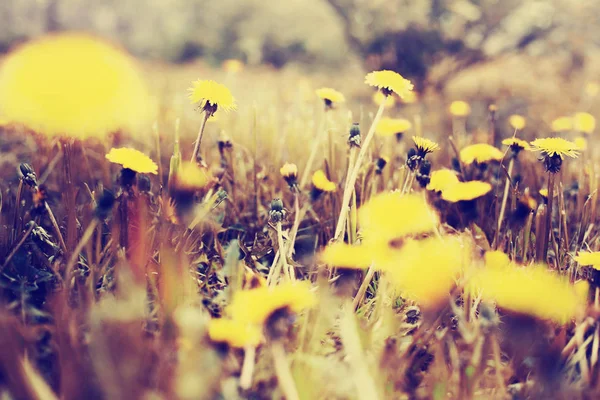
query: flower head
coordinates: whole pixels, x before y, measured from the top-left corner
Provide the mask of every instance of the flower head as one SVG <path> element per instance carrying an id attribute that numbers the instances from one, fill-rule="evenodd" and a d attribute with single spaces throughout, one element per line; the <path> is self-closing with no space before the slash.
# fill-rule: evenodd
<path id="1" fill-rule="evenodd" d="M 581 136 L 574 138 L 573 143 L 582 151 L 583 151 L 587 150 L 588 146 L 588 142 L 586 138 L 582 136 Z"/>
<path id="2" fill-rule="evenodd" d="M 322 192 L 332 192 L 336 190 L 336 184 L 330 181 L 322 170 L 318 170 L 313 174 L 312 179 L 312 183 L 314 188 Z"/>
<path id="3" fill-rule="evenodd" d="M 210 175 L 206 168 L 201 168 L 198 164 L 187 161 L 182 163 L 175 175 L 175 179 L 174 184 L 175 188 L 185 190 L 193 190 L 193 191 L 205 188 L 210 181 Z"/>
<path id="4" fill-rule="evenodd" d="M 198 104 L 200 109 L 207 112 L 209 115 L 213 115 L 218 109 L 226 111 L 236 110 L 237 106 L 233 96 L 227 87 L 212 80 L 197 80 L 192 83 L 192 87 L 188 89 L 189 93 L 189 98 L 192 104 Z"/>
<path id="5" fill-rule="evenodd" d="M 352 245 L 342 242 L 334 242 L 327 246 L 320 254 L 320 260 L 324 263 L 341 268 L 351 268 L 360 269 L 367 268 L 373 261 L 376 255 L 374 247 L 363 244 L 361 245 Z"/>
<path id="6" fill-rule="evenodd" d="M 412 124 L 409 120 L 400 118 L 391 118 L 385 117 L 381 118 L 376 127 L 376 134 L 380 136 L 388 136 L 401 135 L 412 128 Z"/>
<path id="7" fill-rule="evenodd" d="M 412 138 L 418 153 L 422 157 L 429 153 L 431 153 L 439 149 L 439 145 L 431 140 L 423 137 L 413 136 Z"/>
<path id="8" fill-rule="evenodd" d="M 453 101 L 450 105 L 449 110 L 452 115 L 456 117 L 465 117 L 469 115 L 471 111 L 470 105 L 467 102 L 463 101 Z"/>
<path id="9" fill-rule="evenodd" d="M 439 218 L 437 214 L 427 203 L 423 197 L 415 194 L 402 195 L 398 192 L 388 192 L 373 197 L 358 210 L 358 219 L 366 239 L 377 238 L 384 242 L 410 235 L 414 235 L 433 231 L 439 222 Z"/>
<path id="10" fill-rule="evenodd" d="M 388 96 L 384 95 L 381 91 L 376 91 L 373 95 L 373 102 L 378 106 L 379 106 L 383 103 L 385 103 L 385 108 L 389 108 L 393 107 L 396 103 L 396 98 L 393 96 Z"/>
<path id="11" fill-rule="evenodd" d="M 572 118 L 567 116 L 563 116 L 556 119 L 552 121 L 551 127 L 552 131 L 557 132 L 564 132 L 569 131 L 573 129 L 573 120 Z"/>
<path id="12" fill-rule="evenodd" d="M 515 154 L 517 154 L 521 151 L 525 149 L 525 150 L 529 150 L 530 147 L 528 142 L 514 137 L 513 137 L 502 140 L 502 144 L 503 144 L 510 147 L 511 151 Z"/>
<path id="13" fill-rule="evenodd" d="M 431 172 L 430 181 L 426 188 L 426 189 L 431 191 L 440 192 L 449 187 L 459 182 L 459 180 L 455 171 L 448 169 L 442 169 Z"/>
<path id="14" fill-rule="evenodd" d="M 317 96 L 324 101 L 327 107 L 332 107 L 333 104 L 345 102 L 345 98 L 343 94 L 336 90 L 331 88 L 324 87 L 316 90 Z"/>
<path id="15" fill-rule="evenodd" d="M 503 252 L 498 250 L 488 251 L 484 254 L 484 259 L 486 268 L 499 268 L 508 266 L 512 262 L 507 254 Z"/>
<path id="16" fill-rule="evenodd" d="M 576 256 L 574 258 L 578 263 L 585 266 L 589 265 L 596 269 L 600 270 L 600 252 L 581 252 Z"/>
<path id="17" fill-rule="evenodd" d="M 121 130 L 136 132 L 146 127 L 153 118 L 154 106 L 135 61 L 126 54 L 107 42 L 84 34 L 67 33 L 47 36 L 30 42 L 16 49 L 4 60 L 0 73 L 0 113 L 13 122 L 23 124 L 40 133 L 51 136 L 61 136 L 83 139 L 90 137 L 103 138 L 108 134 Z"/>
<path id="18" fill-rule="evenodd" d="M 412 104 L 417 102 L 418 101 L 417 94 L 413 91 L 409 92 L 408 91 L 402 99 L 401 98 L 402 103 L 407 104 Z"/>
<path id="19" fill-rule="evenodd" d="M 208 325 L 208 337 L 214 342 L 221 343 L 225 343 L 234 348 L 243 348 L 249 346 L 257 346 L 260 342 L 262 338 L 262 334 L 259 327 L 241 321 L 225 318 L 211 319 Z"/>
<path id="20" fill-rule="evenodd" d="M 487 163 L 491 161 L 501 161 L 504 155 L 500 150 L 495 147 L 488 144 L 482 143 L 477 144 L 470 145 L 464 148 L 460 152 L 460 159 L 464 164 L 469 165 L 475 162 L 480 164 L 483 163 Z"/>
<path id="21" fill-rule="evenodd" d="M 442 191 L 442 199 L 450 202 L 469 201 L 484 196 L 493 189 L 489 183 L 480 181 L 470 181 L 468 182 L 459 182 L 447 188 Z"/>
<path id="22" fill-rule="evenodd" d="M 284 179 L 288 179 L 293 177 L 294 179 L 297 177 L 298 169 L 296 165 L 297 164 L 289 163 L 285 163 L 280 169 L 280 173 Z"/>
<path id="23" fill-rule="evenodd" d="M 514 114 L 509 117 L 509 123 L 512 128 L 516 130 L 521 130 L 525 127 L 526 123 L 525 119 L 522 115 Z"/>
<path id="24" fill-rule="evenodd" d="M 575 143 L 569 141 L 558 137 L 552 138 L 542 138 L 534 140 L 531 144 L 531 151 L 537 151 L 541 152 L 545 155 L 551 157 L 556 156 L 562 159 L 566 156 L 576 158 L 580 150 Z"/>
<path id="25" fill-rule="evenodd" d="M 383 94 L 389 96 L 392 92 L 397 94 L 402 99 L 406 97 L 413 89 L 413 84 L 396 72 L 388 70 L 384 70 L 380 71 L 375 71 L 366 75 L 365 79 L 365 83 L 371 86 L 376 87 L 381 90 Z"/>
<path id="26" fill-rule="evenodd" d="M 106 156 L 106 159 L 113 163 L 120 164 L 124 168 L 132 170 L 138 173 L 144 173 L 157 174 L 158 165 L 143 153 L 135 149 L 129 148 L 112 148 Z"/>
<path id="27" fill-rule="evenodd" d="M 596 121 L 594 116 L 586 112 L 576 112 L 573 118 L 573 128 L 578 131 L 587 134 L 592 134 L 595 128 Z"/>
<path id="28" fill-rule="evenodd" d="M 223 61 L 222 66 L 223 70 L 229 73 L 237 73 L 243 70 L 244 68 L 244 64 L 241 60 L 235 59 L 228 59 Z"/>
<path id="29" fill-rule="evenodd" d="M 495 301 L 498 307 L 515 312 L 528 315 L 546 320 L 550 320 L 560 323 L 564 323 L 576 316 L 582 305 L 581 297 L 568 281 L 547 269 L 544 265 L 534 265 L 526 267 L 520 267 L 509 265 L 504 267 L 483 269 L 477 272 L 469 284 L 474 288 L 480 291 L 483 299 Z"/>

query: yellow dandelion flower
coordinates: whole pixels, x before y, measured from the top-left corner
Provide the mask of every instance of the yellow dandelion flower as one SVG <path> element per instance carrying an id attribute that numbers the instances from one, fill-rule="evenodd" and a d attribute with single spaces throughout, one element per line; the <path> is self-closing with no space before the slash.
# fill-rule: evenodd
<path id="1" fill-rule="evenodd" d="M 449 110 L 452 115 L 456 117 L 465 117 L 469 115 L 471 111 L 470 105 L 467 102 L 463 101 L 454 101 L 449 105 Z"/>
<path id="2" fill-rule="evenodd" d="M 538 191 L 538 192 L 543 198 L 547 200 L 548 196 L 548 190 L 547 188 L 543 188 Z M 554 190 L 553 197 L 557 197 L 559 192 L 555 191 Z"/>
<path id="3" fill-rule="evenodd" d="M 212 80 L 197 80 L 192 83 L 192 87 L 188 89 L 189 93 L 189 98 L 192 104 L 198 104 L 200 109 L 207 111 L 211 115 L 215 113 L 218 110 L 228 111 L 235 110 L 237 107 L 235 99 L 227 87 Z"/>
<path id="4" fill-rule="evenodd" d="M 509 256 L 503 252 L 498 250 L 488 251 L 484 254 L 485 267 L 489 268 L 500 268 L 508 266 L 511 262 Z"/>
<path id="5" fill-rule="evenodd" d="M 522 130 L 526 125 L 526 121 L 525 119 L 522 115 L 514 114 L 509 117 L 509 123 L 512 128 L 516 130 Z"/>
<path id="6" fill-rule="evenodd" d="M 316 90 L 317 96 L 324 101 L 327 106 L 330 106 L 336 103 L 342 103 L 346 100 L 343 94 L 336 90 L 331 88 L 324 87 Z"/>
<path id="7" fill-rule="evenodd" d="M 510 147 L 513 152 L 517 153 L 525 149 L 525 150 L 529 150 L 530 146 L 528 142 L 524 140 L 513 137 L 502 140 L 502 144 L 503 144 Z"/>
<path id="8" fill-rule="evenodd" d="M 413 89 L 413 84 L 396 72 L 388 70 L 383 70 L 381 71 L 375 71 L 366 75 L 365 79 L 365 83 L 371 86 L 376 87 L 382 91 L 382 93 L 389 96 L 392 92 L 397 94 L 403 100 Z"/>
<path id="9" fill-rule="evenodd" d="M 600 84 L 597 83 L 599 82 L 592 82 L 594 81 L 586 83 L 585 88 L 585 92 L 588 96 L 593 97 L 597 95 L 600 91 Z"/>
<path id="10" fill-rule="evenodd" d="M 595 128 L 596 121 L 594 116 L 586 112 L 576 112 L 573 118 L 573 129 L 586 134 L 592 134 Z"/>
<path id="11" fill-rule="evenodd" d="M 315 188 L 323 192 L 332 192 L 336 190 L 336 184 L 330 181 L 322 170 L 317 170 L 312 177 L 312 183 Z"/>
<path id="12" fill-rule="evenodd" d="M 380 194 L 372 198 L 358 210 L 358 220 L 365 237 L 373 241 L 375 237 L 384 242 L 404 236 L 430 232 L 439 224 L 439 217 L 422 196 L 415 194 L 402 195 L 398 192 L 390 192 Z"/>
<path id="13" fill-rule="evenodd" d="M 295 283 L 286 283 L 273 288 L 263 287 L 236 292 L 229 307 L 225 310 L 233 319 L 242 322 L 253 324 L 262 324 L 266 322 L 269 317 L 279 310 L 286 309 L 292 312 L 297 313 L 306 308 L 313 307 L 316 303 L 316 299 L 314 294 L 310 289 L 310 284 L 306 281 L 302 281 Z"/>
<path id="14" fill-rule="evenodd" d="M 455 171 L 448 169 L 441 169 L 432 172 L 430 177 L 430 181 L 426 188 L 428 190 L 440 192 L 449 187 L 459 182 L 459 180 Z"/>
<path id="15" fill-rule="evenodd" d="M 600 270 L 600 252 L 581 252 L 573 258 L 580 264 L 586 266 L 591 266 L 595 269 Z"/>
<path id="16" fill-rule="evenodd" d="M 205 188 L 210 183 L 210 175 L 207 169 L 199 166 L 198 164 L 187 161 L 182 163 L 175 175 L 175 186 L 177 189 L 190 190 L 197 190 Z"/>
<path id="17" fill-rule="evenodd" d="M 376 126 L 376 134 L 380 136 L 392 136 L 404 133 L 412 128 L 412 124 L 409 120 L 400 118 L 393 118 L 385 117 L 380 119 L 380 120 Z"/>
<path id="18" fill-rule="evenodd" d="M 363 269 L 369 267 L 374 260 L 375 252 L 373 247 L 364 244 L 360 245 L 351 245 L 341 242 L 334 242 L 326 247 L 320 254 L 320 260 L 324 263 L 337 267 L 344 268 Z"/>
<path id="19" fill-rule="evenodd" d="M 237 73 L 241 72 L 244 68 L 244 64 L 241 60 L 235 59 L 228 59 L 223 61 L 222 66 L 222 67 L 225 72 L 232 73 Z"/>
<path id="20" fill-rule="evenodd" d="M 124 168 L 130 169 L 139 173 L 144 173 L 157 174 L 158 167 L 156 163 L 145 154 L 135 149 L 129 148 L 112 148 L 106 156 L 106 159 L 113 163 L 119 164 Z"/>
<path id="21" fill-rule="evenodd" d="M 23 124 L 36 131 L 51 136 L 61 136 L 83 139 L 90 137 L 104 138 L 107 134 L 121 130 L 137 132 L 145 128 L 153 119 L 154 105 L 134 59 L 107 42 L 84 34 L 66 33 L 43 37 L 20 46 L 4 60 L 0 73 L 0 113 L 13 122 Z"/>
<path id="22" fill-rule="evenodd" d="M 544 265 L 534 265 L 526 267 L 509 266 L 502 268 L 488 268 L 479 270 L 471 280 L 470 285 L 480 291 L 483 299 L 496 302 L 498 307 L 507 310 L 561 323 L 564 323 L 574 318 L 578 313 L 583 305 L 580 296 L 568 281 L 547 269 Z"/>
<path id="23" fill-rule="evenodd" d="M 435 151 L 439 149 L 439 145 L 431 140 L 426 138 L 422 137 L 413 136 L 412 138 L 416 148 L 419 154 L 423 157 L 427 154 Z"/>
<path id="24" fill-rule="evenodd" d="M 486 163 L 492 161 L 501 161 L 504 155 L 503 152 L 495 147 L 485 143 L 480 143 L 476 144 L 470 145 L 464 148 L 460 152 L 460 159 L 464 164 L 469 165 L 475 162 L 480 163 Z"/>
<path id="25" fill-rule="evenodd" d="M 413 91 L 409 92 L 408 91 L 402 99 L 401 98 L 402 103 L 407 104 L 412 104 L 417 102 L 418 101 L 417 94 Z"/>
<path id="26" fill-rule="evenodd" d="M 209 320 L 208 329 L 208 336 L 213 342 L 220 343 L 226 343 L 230 346 L 236 348 L 243 348 L 249 346 L 256 346 L 261 342 L 262 334 L 259 327 L 237 320 L 222 318 Z"/>
<path id="27" fill-rule="evenodd" d="M 393 96 L 388 96 L 384 95 L 381 91 L 378 91 L 374 93 L 372 98 L 374 103 L 378 106 L 379 106 L 383 103 L 385 103 L 385 107 L 388 108 L 395 106 L 396 102 L 396 98 Z"/>
<path id="28" fill-rule="evenodd" d="M 587 150 L 588 146 L 588 142 L 586 138 L 584 137 L 576 137 L 573 141 L 574 144 L 582 151 L 583 151 Z"/>
<path id="29" fill-rule="evenodd" d="M 562 132 L 569 131 L 573 129 L 573 120 L 572 118 L 567 116 L 563 116 L 556 119 L 552 121 L 551 127 L 552 131 L 557 132 Z"/>
<path id="30" fill-rule="evenodd" d="M 404 295 L 413 300 L 425 309 L 437 309 L 448 304 L 450 293 L 455 285 L 463 267 L 470 264 L 472 247 L 466 238 L 460 237 L 447 237 L 441 238 L 434 237 L 422 240 L 411 240 L 406 242 L 396 257 L 391 258 L 382 268 L 395 286 L 402 291 Z"/>
<path id="31" fill-rule="evenodd" d="M 580 150 L 575 143 L 569 141 L 562 138 L 554 137 L 556 138 L 543 138 L 534 140 L 531 144 L 530 151 L 538 151 L 548 156 L 559 156 L 561 159 L 565 156 L 576 158 Z"/>
<path id="32" fill-rule="evenodd" d="M 442 191 L 442 199 L 450 202 L 467 201 L 476 199 L 485 195 L 493 189 L 489 183 L 480 181 L 470 181 L 468 182 L 460 182 L 447 188 Z"/>
<path id="33" fill-rule="evenodd" d="M 585 280 L 581 280 L 574 283 L 574 289 L 579 298 L 584 305 L 587 301 L 589 295 L 589 291 L 590 287 L 589 282 Z"/>
<path id="34" fill-rule="evenodd" d="M 298 169 L 296 165 L 297 164 L 289 163 L 285 163 L 280 169 L 280 173 L 286 180 L 290 178 L 294 178 L 297 177 Z"/>

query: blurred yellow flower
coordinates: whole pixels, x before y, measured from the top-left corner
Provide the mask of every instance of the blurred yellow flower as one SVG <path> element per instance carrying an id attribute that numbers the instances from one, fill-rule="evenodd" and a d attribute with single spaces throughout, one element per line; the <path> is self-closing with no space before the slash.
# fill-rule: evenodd
<path id="1" fill-rule="evenodd" d="M 499 268 L 508 266 L 511 262 L 509 256 L 503 252 L 498 250 L 488 251 L 484 254 L 484 259 L 486 268 Z"/>
<path id="2" fill-rule="evenodd" d="M 586 83 L 585 88 L 585 92 L 588 96 L 593 97 L 597 95 L 600 91 L 600 84 L 598 84 L 598 82 L 591 81 L 593 82 L 590 82 Z"/>
<path id="3" fill-rule="evenodd" d="M 575 143 L 566 140 L 562 138 L 554 137 L 556 138 L 547 138 L 535 139 L 531 144 L 530 151 L 538 151 L 548 156 L 552 156 L 557 155 L 562 159 L 565 155 L 574 158 L 578 157 L 579 149 Z"/>
<path id="4" fill-rule="evenodd" d="M 502 144 L 503 144 L 510 147 L 513 152 L 517 153 L 524 149 L 529 150 L 530 146 L 528 142 L 524 140 L 513 137 L 502 140 Z"/>
<path id="5" fill-rule="evenodd" d="M 483 196 L 490 192 L 492 188 L 489 183 L 480 181 L 471 181 L 467 182 L 459 182 L 447 188 L 442 191 L 442 199 L 443 199 L 449 202 L 453 202 L 473 200 Z"/>
<path id="6" fill-rule="evenodd" d="M 450 300 L 450 293 L 455 285 L 463 267 L 470 264 L 472 247 L 464 237 L 446 237 L 440 238 L 434 237 L 418 241 L 414 240 L 407 241 L 395 257 L 391 258 L 382 268 L 395 286 L 403 292 L 405 296 L 415 301 L 424 309 L 437 309 L 448 304 Z"/>
<path id="7" fill-rule="evenodd" d="M 469 283 L 472 288 L 480 291 L 483 299 L 496 302 L 499 308 L 561 323 L 565 323 L 575 317 L 583 305 L 581 297 L 569 283 L 562 277 L 550 271 L 543 265 L 535 265 L 524 267 L 510 265 L 505 267 L 480 269 L 473 277 Z"/>
<path id="8" fill-rule="evenodd" d="M 323 170 L 317 170 L 312 177 L 312 183 L 315 188 L 321 191 L 326 192 L 332 192 L 336 190 L 336 184 L 328 179 Z"/>
<path id="9" fill-rule="evenodd" d="M 547 200 L 548 196 L 548 189 L 546 188 L 541 188 L 538 193 L 545 199 Z M 558 192 L 555 190 L 553 193 L 553 197 L 557 197 L 558 196 Z"/>
<path id="10" fill-rule="evenodd" d="M 202 189 L 207 186 L 210 181 L 210 175 L 207 169 L 201 167 L 196 163 L 185 161 L 180 166 L 175 175 L 175 186 L 177 189 L 192 190 L 197 190 Z"/>
<path id="11" fill-rule="evenodd" d="M 227 307 L 226 312 L 231 318 L 237 321 L 253 324 L 262 324 L 266 322 L 269 317 L 279 310 L 286 309 L 291 312 L 297 313 L 307 308 L 313 307 L 316 303 L 316 298 L 310 287 L 310 282 L 306 281 L 301 281 L 294 283 L 285 283 L 273 288 L 261 287 L 249 290 L 244 290 L 236 292 L 229 307 Z"/>
<path id="12" fill-rule="evenodd" d="M 417 102 L 418 101 L 417 94 L 413 91 L 409 92 L 408 91 L 402 99 L 401 98 L 402 103 L 407 104 L 412 104 Z"/>
<path id="13" fill-rule="evenodd" d="M 385 108 L 389 108 L 393 107 L 396 103 L 396 98 L 392 95 L 388 96 L 384 95 L 381 91 L 376 91 L 373 95 L 373 102 L 378 106 L 380 106 L 382 102 L 385 102 Z"/>
<path id="14" fill-rule="evenodd" d="M 412 124 L 409 120 L 400 118 L 393 118 L 385 117 L 380 119 L 380 120 L 376 126 L 376 134 L 380 136 L 391 136 L 404 133 L 412 128 Z"/>
<path id="15" fill-rule="evenodd" d="M 514 114 L 509 117 L 509 123 L 513 129 L 517 130 L 521 130 L 525 127 L 526 123 L 526 122 L 525 118 L 521 115 Z"/>
<path id="16" fill-rule="evenodd" d="M 358 211 L 358 220 L 365 237 L 365 241 L 378 240 L 384 242 L 410 235 L 425 233 L 433 231 L 439 223 L 439 217 L 426 201 L 423 196 L 415 194 L 407 194 L 403 195 L 398 192 L 388 192 L 377 195 L 365 203 Z"/>
<path id="17" fill-rule="evenodd" d="M 212 80 L 197 80 L 192 83 L 192 87 L 188 89 L 189 93 L 189 98 L 192 104 L 198 104 L 199 108 L 207 112 L 212 115 L 218 110 L 228 111 L 235 110 L 237 107 L 235 100 L 233 96 L 227 87 Z"/>
<path id="18" fill-rule="evenodd" d="M 595 128 L 596 121 L 594 116 L 586 112 L 576 112 L 573 118 L 573 129 L 577 131 L 582 132 L 586 134 L 592 134 Z"/>
<path id="19" fill-rule="evenodd" d="M 325 101 L 326 105 L 331 105 L 335 103 L 341 103 L 345 102 L 345 98 L 343 94 L 336 90 L 331 88 L 324 87 L 316 90 L 316 93 L 319 98 Z"/>
<path id="20" fill-rule="evenodd" d="M 248 323 L 236 320 L 223 318 L 211 319 L 208 325 L 208 337 L 214 342 L 221 343 L 225 343 L 234 348 L 243 348 L 249 346 L 257 346 L 260 342 L 262 338 L 261 329 L 255 325 L 248 324 Z"/>
<path id="21" fill-rule="evenodd" d="M 583 151 L 587 150 L 588 146 L 588 142 L 586 138 L 579 136 L 581 137 L 576 137 L 573 142 L 581 151 Z"/>
<path id="22" fill-rule="evenodd" d="M 560 132 L 569 131 L 573 129 L 573 120 L 572 118 L 567 116 L 563 116 L 556 119 L 552 121 L 551 127 L 552 131 L 556 132 Z"/>
<path id="23" fill-rule="evenodd" d="M 381 90 L 383 94 L 390 95 L 392 92 L 397 94 L 402 99 L 406 97 L 413 89 L 413 84 L 396 72 L 388 70 L 384 70 L 380 71 L 375 71 L 366 75 L 365 79 L 365 83 L 371 86 L 376 87 Z"/>
<path id="24" fill-rule="evenodd" d="M 280 169 L 280 173 L 284 179 L 288 179 L 297 177 L 298 169 L 296 165 L 297 164 L 289 163 L 285 163 Z"/>
<path id="25" fill-rule="evenodd" d="M 464 148 L 460 152 L 460 159 L 464 164 L 469 165 L 475 162 L 480 163 L 486 163 L 492 161 L 501 161 L 504 155 L 503 152 L 495 147 L 485 143 L 480 143 L 476 144 L 470 145 Z"/>
<path id="26" fill-rule="evenodd" d="M 223 61 L 222 66 L 223 70 L 229 73 L 236 73 L 241 72 L 244 68 L 244 64 L 241 60 L 235 59 L 228 59 Z"/>
<path id="27" fill-rule="evenodd" d="M 343 242 L 334 242 L 327 246 L 321 253 L 319 258 L 322 262 L 335 267 L 345 268 L 362 269 L 369 267 L 377 255 L 377 252 L 375 247 L 363 244 L 361 245 L 350 245 Z"/>
<path id="28" fill-rule="evenodd" d="M 471 111 L 470 105 L 467 102 L 463 101 L 454 101 L 449 105 L 449 110 L 452 115 L 456 117 L 465 117 L 469 115 Z"/>
<path id="29" fill-rule="evenodd" d="M 579 254 L 573 258 L 580 264 L 586 266 L 591 266 L 595 269 L 600 270 L 600 252 L 579 252 Z"/>
<path id="30" fill-rule="evenodd" d="M 429 139 L 422 137 L 413 136 L 412 138 L 416 148 L 420 156 L 423 157 L 428 153 L 432 153 L 440 148 L 438 144 Z"/>
<path id="31" fill-rule="evenodd" d="M 448 169 L 441 169 L 432 172 L 430 177 L 430 181 L 426 188 L 428 190 L 440 192 L 454 184 L 460 182 L 455 171 Z"/>
<path id="32" fill-rule="evenodd" d="M 113 163 L 119 164 L 124 168 L 130 169 L 139 173 L 144 173 L 157 174 L 158 165 L 143 153 L 135 149 L 129 148 L 112 148 L 106 156 L 106 159 Z"/>
<path id="33" fill-rule="evenodd" d="M 150 97 L 135 60 L 111 44 L 88 35 L 71 33 L 65 33 L 43 37 L 20 46 L 4 60 L 0 73 L 0 113 L 13 122 L 20 123 L 38 132 L 51 136 L 61 136 L 83 139 L 90 137 L 104 138 L 108 134 L 121 130 L 137 132 L 145 128 L 154 118 L 155 105 Z"/>

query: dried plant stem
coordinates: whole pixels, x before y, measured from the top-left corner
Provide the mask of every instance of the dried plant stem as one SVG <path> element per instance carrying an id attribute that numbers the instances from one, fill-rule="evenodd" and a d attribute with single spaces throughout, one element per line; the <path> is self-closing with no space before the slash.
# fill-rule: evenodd
<path id="1" fill-rule="evenodd" d="M 370 284 L 370 283 L 374 276 L 375 272 L 375 268 L 372 263 L 358 290 L 358 291 L 353 300 L 352 307 L 353 310 L 357 310 L 358 306 L 362 301 Z"/>
<path id="2" fill-rule="evenodd" d="M 342 201 L 340 214 L 337 223 L 335 233 L 333 239 L 335 240 L 339 240 L 343 233 L 348 215 L 350 206 L 350 202 L 353 190 L 363 161 L 366 156 L 370 142 L 371 142 L 375 132 L 375 128 L 383 113 L 385 106 L 385 101 L 380 105 L 358 154 L 357 159 L 348 177 L 346 182 Z"/>
<path id="3" fill-rule="evenodd" d="M 5 269 L 8 265 L 12 259 L 24 243 L 31 233 L 36 225 L 33 221 L 28 224 L 29 225 L 28 229 L 24 232 L 19 240 L 8 255 L 3 263 L 1 268 L 0 271 Z"/>
<path id="4" fill-rule="evenodd" d="M 256 347 L 252 346 L 248 346 L 244 348 L 244 358 L 241 371 L 239 383 L 241 389 L 246 390 L 250 389 L 252 385 L 252 381 L 255 364 L 256 352 Z"/>
<path id="5" fill-rule="evenodd" d="M 327 132 L 328 122 L 328 113 L 326 108 L 324 119 L 321 126 L 313 143 L 307 162 L 300 180 L 299 189 L 303 189 L 308 182 L 309 176 L 317 154 L 322 140 L 323 135 Z"/>
<path id="6" fill-rule="evenodd" d="M 60 228 L 54 215 L 50 207 L 46 201 L 45 203 L 45 208 L 48 216 L 53 227 L 62 251 L 65 255 L 67 252 L 67 248 L 63 237 L 60 231 Z"/>
<path id="7" fill-rule="evenodd" d="M 497 223 L 496 232 L 496 236 L 494 242 L 494 248 L 497 249 L 500 236 L 500 233 L 504 216 L 506 210 L 506 206 L 511 182 L 512 172 L 514 164 L 514 158 L 511 158 L 510 162 L 509 162 L 505 186 L 501 205 L 500 212 Z"/>
<path id="8" fill-rule="evenodd" d="M 209 112 L 204 111 L 204 117 L 202 120 L 201 125 L 199 129 L 197 139 L 194 146 L 193 152 L 191 158 L 191 162 L 197 162 L 200 151 L 201 140 L 203 135 L 204 130 L 208 119 L 210 116 Z"/>
<path id="9" fill-rule="evenodd" d="M 528 250 L 530 239 L 531 233 L 531 229 L 533 222 L 533 212 L 530 212 L 525 227 L 523 234 L 522 255 L 522 262 L 526 264 Z"/>
<path id="10" fill-rule="evenodd" d="M 281 222 L 278 222 L 276 227 L 277 229 L 277 235 L 280 258 L 280 263 L 281 263 L 284 274 L 288 277 L 290 281 L 295 281 L 295 275 L 293 270 L 293 266 L 289 265 L 287 262 L 287 254 L 283 237 L 282 226 Z"/>
<path id="11" fill-rule="evenodd" d="M 274 363 L 276 376 L 277 376 L 278 382 L 285 396 L 286 400 L 299 400 L 299 395 L 291 371 L 282 341 L 275 341 L 271 343 L 271 351 Z"/>
<path id="12" fill-rule="evenodd" d="M 270 286 L 275 285 L 279 276 L 283 269 L 285 273 L 287 269 L 286 263 L 285 256 L 281 256 L 283 255 L 285 250 L 283 246 L 283 240 L 281 226 L 280 220 L 276 225 L 277 235 L 278 244 L 279 248 L 275 256 L 267 278 L 267 285 Z"/>
<path id="13" fill-rule="evenodd" d="M 547 261 L 547 256 L 549 243 L 552 232 L 552 210 L 554 192 L 554 188 L 555 174 L 551 172 L 548 172 L 548 202 L 546 218 L 546 222 L 545 231 L 542 238 L 543 242 L 542 253 L 537 256 L 539 261 Z"/>
<path id="14" fill-rule="evenodd" d="M 299 199 L 300 195 L 298 191 L 294 191 L 294 221 L 289 236 L 289 246 L 287 250 L 287 256 L 291 258 L 294 252 L 294 247 L 297 234 L 301 221 L 307 209 L 304 207 L 300 210 Z"/>
<path id="15" fill-rule="evenodd" d="M 505 384 L 504 379 L 502 374 L 501 351 L 499 343 L 496 334 L 492 334 L 490 338 L 494 360 L 495 368 L 495 375 L 497 383 L 498 388 L 496 389 L 500 390 L 500 395 L 503 395 L 505 391 Z"/>
<path id="16" fill-rule="evenodd" d="M 79 258 L 79 254 L 92 237 L 97 226 L 99 222 L 98 218 L 94 218 L 90 223 L 84 232 L 79 242 L 72 252 L 68 262 L 65 269 L 65 282 L 69 282 L 71 272 Z"/>

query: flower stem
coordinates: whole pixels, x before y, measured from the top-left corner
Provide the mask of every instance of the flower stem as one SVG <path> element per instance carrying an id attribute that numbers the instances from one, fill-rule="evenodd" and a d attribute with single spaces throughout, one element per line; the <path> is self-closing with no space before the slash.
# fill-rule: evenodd
<path id="1" fill-rule="evenodd" d="M 514 158 L 511 158 L 508 168 L 506 181 L 503 196 L 500 212 L 497 223 L 496 236 L 494 242 L 494 248 L 497 249 L 503 220 L 506 209 L 506 207 L 509 191 L 511 178 L 512 176 L 512 172 L 514 164 Z"/>
<path id="2" fill-rule="evenodd" d="M 256 353 L 256 347 L 252 346 L 247 346 L 244 350 L 244 358 L 241 371 L 239 384 L 242 390 L 248 390 L 252 385 L 252 380 L 255 363 Z"/>
<path id="3" fill-rule="evenodd" d="M 277 376 L 278 382 L 285 396 L 286 400 L 299 400 L 299 395 L 290 368 L 283 345 L 281 341 L 275 341 L 271 343 L 271 351 L 274 363 L 276 376 Z"/>
<path id="4" fill-rule="evenodd" d="M 548 172 L 548 205 L 547 210 L 545 231 L 543 238 L 543 249 L 542 253 L 538 257 L 538 261 L 547 261 L 547 256 L 550 238 L 552 234 L 552 208 L 553 204 L 554 188 L 555 174 L 551 172 Z"/>
<path id="5" fill-rule="evenodd" d="M 358 306 L 363 299 L 372 279 L 373 279 L 375 273 L 375 269 L 372 263 L 368 270 L 366 275 L 361 284 L 357 293 L 354 298 L 352 305 L 352 310 L 357 310 Z"/>
<path id="6" fill-rule="evenodd" d="M 197 162 L 199 153 L 200 153 L 200 147 L 201 141 L 206 124 L 207 121 L 210 116 L 209 112 L 204 111 L 204 117 L 203 119 L 199 130 L 197 139 L 195 143 L 194 149 L 192 154 L 191 161 L 192 163 Z"/>
<path id="7" fill-rule="evenodd" d="M 349 205 L 356 181 L 363 161 L 366 156 L 370 142 L 371 142 L 375 132 L 375 128 L 383 113 L 386 103 L 382 102 L 375 116 L 360 150 L 355 163 L 350 174 L 347 178 L 344 191 L 340 214 L 338 219 L 333 240 L 339 240 L 345 228 L 349 210 Z"/>

